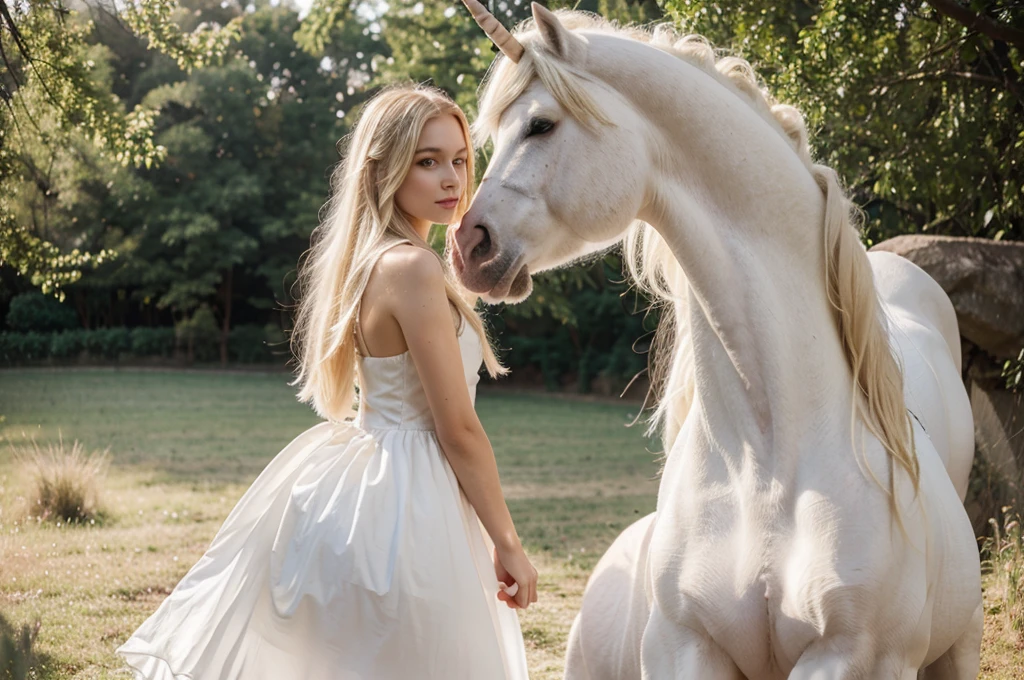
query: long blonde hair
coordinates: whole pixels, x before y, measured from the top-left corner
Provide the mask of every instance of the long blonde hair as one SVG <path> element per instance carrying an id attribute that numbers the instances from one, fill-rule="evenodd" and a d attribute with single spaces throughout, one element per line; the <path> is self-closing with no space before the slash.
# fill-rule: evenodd
<path id="1" fill-rule="evenodd" d="M 298 270 L 299 302 L 295 326 L 291 336 L 292 348 L 299 364 L 293 385 L 299 385 L 298 400 L 311 404 L 321 417 L 338 422 L 352 415 L 356 377 L 355 317 L 372 269 L 381 253 L 400 240 L 407 240 L 437 256 L 444 269 L 446 297 L 482 340 L 485 366 L 492 377 L 506 373 L 494 354 L 481 319 L 467 300 L 469 295 L 455 282 L 445 261 L 420 237 L 394 200 L 411 167 L 421 132 L 427 121 L 439 115 L 452 115 L 459 121 L 468 149 L 472 149 L 468 122 L 462 110 L 441 91 L 433 87 L 405 85 L 384 89 L 365 105 L 349 141 L 347 157 L 331 173 L 331 197 L 325 206 L 326 216 L 312 235 L 312 244 Z M 474 165 L 472 151 L 466 161 L 467 181 L 455 213 L 457 220 L 466 212 L 473 193 Z"/>
<path id="2" fill-rule="evenodd" d="M 730 55 L 720 59 L 706 39 L 697 35 L 680 35 L 666 23 L 651 30 L 619 26 L 591 14 L 562 10 L 555 12 L 565 28 L 608 33 L 634 39 L 683 59 L 718 80 L 738 89 L 757 113 L 777 124 L 824 193 L 827 208 L 823 230 L 825 261 L 825 289 L 853 380 L 852 420 L 860 420 L 888 452 L 890 506 L 895 510 L 895 465 L 903 469 L 917 491 L 920 473 L 909 416 L 905 406 L 902 371 L 890 347 L 886 319 L 876 293 L 871 267 L 858 236 L 856 209 L 844 194 L 834 170 L 812 162 L 805 119 L 795 107 L 777 103 L 762 85 L 748 61 Z M 685 273 L 660 235 L 647 223 L 637 221 L 629 228 L 623 246 L 624 260 L 632 278 L 661 308 L 661 317 L 652 348 L 650 397 L 655 405 L 649 433 L 660 433 L 665 453 L 669 452 L 693 403 L 695 387 L 692 342 L 687 318 L 688 284 Z M 537 79 L 573 118 L 590 129 L 607 120 L 585 88 L 594 76 L 549 54 L 538 35 L 528 35 L 534 24 L 527 20 L 514 33 L 526 51 L 517 64 L 505 58 L 496 59 L 480 90 L 480 113 L 473 131 L 479 143 L 494 133 L 505 110 Z"/>

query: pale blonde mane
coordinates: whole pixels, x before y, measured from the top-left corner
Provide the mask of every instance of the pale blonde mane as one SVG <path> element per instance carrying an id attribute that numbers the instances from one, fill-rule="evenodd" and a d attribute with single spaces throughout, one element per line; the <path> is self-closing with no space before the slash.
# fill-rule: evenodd
<path id="1" fill-rule="evenodd" d="M 826 293 L 832 306 L 841 342 L 854 378 L 853 421 L 859 418 L 886 449 L 890 460 L 889 501 L 894 504 L 894 464 L 904 469 L 918 489 L 919 468 L 903 392 L 903 375 L 889 344 L 885 317 L 877 297 L 870 265 L 859 237 L 858 212 L 846 196 L 833 169 L 812 162 L 804 116 L 794 107 L 776 102 L 746 60 L 735 56 L 719 56 L 706 39 L 698 35 L 682 35 L 665 23 L 651 29 L 621 26 L 591 14 L 565 10 L 555 13 L 566 29 L 610 34 L 639 41 L 685 60 L 734 90 L 783 135 L 824 191 L 827 207 L 823 235 Z M 693 353 L 687 321 L 688 282 L 682 269 L 660 235 L 646 223 L 636 222 L 629 228 L 623 246 L 624 259 L 632 279 L 661 307 L 661 318 L 652 348 L 650 371 L 653 413 L 650 419 L 650 433 L 660 432 L 665 452 L 669 453 L 692 405 L 694 394 Z M 480 143 L 496 131 L 501 115 L 537 78 L 573 119 L 590 128 L 609 123 L 605 115 L 588 94 L 586 85 L 596 77 L 549 54 L 530 20 L 513 31 L 526 50 L 517 65 L 505 58 L 496 59 L 481 88 L 479 117 L 474 125 L 474 134 Z"/>

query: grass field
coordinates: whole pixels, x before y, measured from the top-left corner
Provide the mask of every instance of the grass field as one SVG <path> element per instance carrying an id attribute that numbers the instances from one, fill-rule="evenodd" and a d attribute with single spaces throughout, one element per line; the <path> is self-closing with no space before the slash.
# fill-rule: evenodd
<path id="1" fill-rule="evenodd" d="M 0 433 L 17 445 L 24 434 L 40 442 L 78 439 L 90 449 L 110 449 L 111 466 L 103 488 L 107 517 L 101 524 L 70 527 L 22 520 L 26 483 L 7 446 L 0 449 L 0 611 L 15 623 L 42 622 L 37 647 L 44 664 L 37 678 L 129 678 L 112 651 L 147 617 L 204 550 L 231 507 L 263 466 L 295 435 L 318 421 L 308 409 L 295 402 L 285 374 L 40 369 L 0 371 Z M 626 525 L 654 509 L 658 461 L 638 427 L 624 427 L 636 413 L 637 404 L 580 401 L 549 396 L 483 391 L 478 401 L 479 412 L 495 449 L 514 520 L 541 573 L 540 602 L 521 617 L 533 679 L 561 678 L 565 641 L 588 575 L 603 550 Z M 1002 595 L 989 587 L 983 678 L 1001 680 L 1024 677 L 1024 652 L 999 613 Z"/>

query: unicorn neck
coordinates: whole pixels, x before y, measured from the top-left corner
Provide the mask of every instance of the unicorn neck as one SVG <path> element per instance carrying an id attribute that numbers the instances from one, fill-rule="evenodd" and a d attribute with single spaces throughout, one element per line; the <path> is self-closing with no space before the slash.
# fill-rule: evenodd
<path id="1" fill-rule="evenodd" d="M 661 220 L 651 222 L 672 250 L 687 279 L 686 323 L 691 335 L 695 388 L 693 413 L 704 420 L 704 427 L 723 450 L 777 461 L 777 450 L 791 448 L 809 428 L 815 428 L 823 407 L 841 399 L 845 407 L 826 411 L 847 413 L 852 382 L 824 286 L 823 242 L 819 235 L 815 254 L 795 252 L 767 239 L 744 238 L 745 226 L 714 221 L 685 201 L 672 201 L 663 209 Z M 794 227 L 789 223 L 769 225 L 779 229 Z"/>
<path id="2" fill-rule="evenodd" d="M 850 379 L 825 289 L 824 234 L 825 201 L 821 189 L 780 129 L 729 87 L 677 57 L 639 45 L 634 60 L 615 59 L 615 63 L 632 64 L 633 72 L 610 73 L 615 85 L 649 121 L 649 155 L 655 160 L 641 217 L 661 234 L 683 269 L 689 284 L 689 323 L 692 334 L 696 380 L 695 404 L 715 403 L 718 422 L 706 424 L 725 440 L 730 429 L 742 442 L 762 442 L 758 448 L 768 453 L 781 444 L 776 438 L 808 425 L 792 416 L 819 411 L 823 392 L 846 394 Z M 644 80 L 656 73 L 658 87 Z M 610 61 L 606 73 L 616 68 Z"/>

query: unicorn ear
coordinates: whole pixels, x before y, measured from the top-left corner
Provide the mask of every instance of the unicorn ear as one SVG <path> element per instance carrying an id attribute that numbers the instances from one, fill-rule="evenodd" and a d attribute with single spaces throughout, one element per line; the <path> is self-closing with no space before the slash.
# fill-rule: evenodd
<path id="1" fill-rule="evenodd" d="M 534 20 L 547 48 L 566 62 L 573 63 L 582 63 L 585 57 L 586 49 L 585 41 L 564 27 L 555 14 L 537 2 L 532 2 L 531 7 Z"/>

